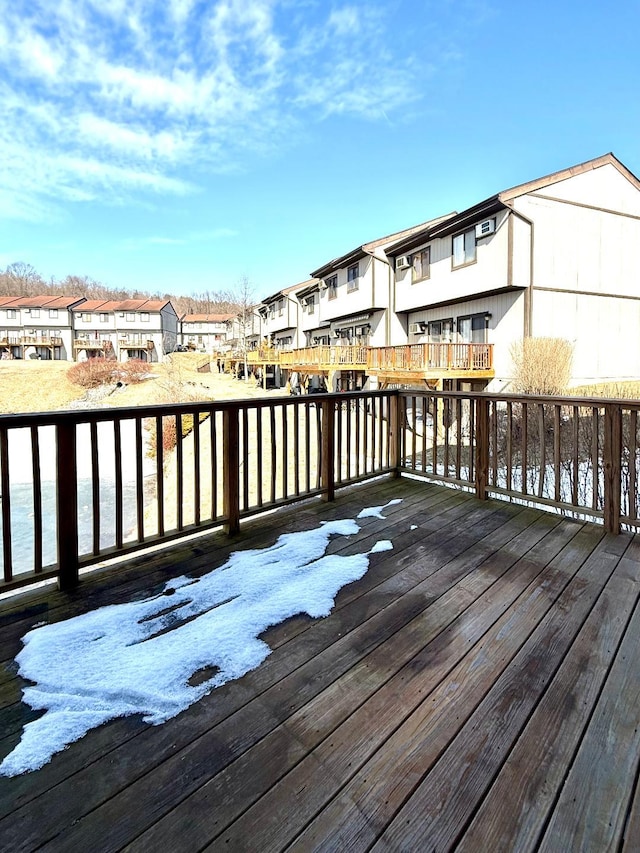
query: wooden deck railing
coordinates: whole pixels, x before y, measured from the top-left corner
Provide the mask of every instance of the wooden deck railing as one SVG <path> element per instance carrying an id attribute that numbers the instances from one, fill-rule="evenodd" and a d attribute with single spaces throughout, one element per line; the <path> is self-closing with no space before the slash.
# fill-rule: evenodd
<path id="1" fill-rule="evenodd" d="M 74 587 L 80 568 L 157 543 L 218 525 L 235 532 L 242 518 L 316 494 L 331 499 L 335 488 L 396 469 L 398 460 L 389 437 L 389 408 L 398 404 L 393 391 L 233 402 L 204 402 L 169 406 L 0 416 L 0 588 L 57 576 L 62 587 Z"/>
<path id="2" fill-rule="evenodd" d="M 61 586 L 74 587 L 81 567 L 220 524 L 235 533 L 242 518 L 316 494 L 331 500 L 336 488 L 384 473 L 406 473 L 472 490 L 482 499 L 492 496 L 550 507 L 557 512 L 600 520 L 612 534 L 622 527 L 639 528 L 638 483 L 640 476 L 639 402 L 447 392 L 384 391 L 152 407 L 0 416 L 0 551 L 4 588 L 58 575 Z"/>
<path id="3" fill-rule="evenodd" d="M 484 371 L 491 370 L 493 366 L 493 346 L 489 344 L 469 343 L 422 343 L 369 349 L 368 356 L 368 368 L 375 371 L 405 371 L 409 372 L 430 371 Z"/>
<path id="4" fill-rule="evenodd" d="M 297 368 L 301 369 L 305 367 L 326 368 L 334 368 L 342 366 L 347 366 L 365 368 L 367 364 L 367 347 L 358 345 L 333 346 L 321 346 L 280 352 L 280 365 L 287 368 Z"/>
<path id="5" fill-rule="evenodd" d="M 330 370 L 341 366 L 373 373 L 407 373 L 492 371 L 493 367 L 493 345 L 473 343 L 422 343 L 384 347 L 373 347 L 362 345 L 322 346 L 283 350 L 275 348 L 262 348 L 248 353 L 247 359 L 249 364 L 269 363 L 278 364 L 284 368 L 301 370 L 305 368 Z"/>

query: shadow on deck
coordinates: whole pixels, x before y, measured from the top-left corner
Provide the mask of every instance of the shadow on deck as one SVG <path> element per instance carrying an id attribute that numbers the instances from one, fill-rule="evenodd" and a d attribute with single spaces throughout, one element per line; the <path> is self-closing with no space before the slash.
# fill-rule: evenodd
<path id="1" fill-rule="evenodd" d="M 331 540 L 329 552 L 364 553 L 379 539 L 392 539 L 394 550 L 371 554 L 367 575 L 340 591 L 332 614 L 321 621 L 299 616 L 268 630 L 263 637 L 274 651 L 258 669 L 220 688 L 164 725 L 152 727 L 135 718 L 119 719 L 87 734 L 37 772 L 0 782 L 0 837 L 6 850 L 195 850 L 470 850 L 640 850 L 640 797 L 638 793 L 640 664 L 640 548 L 634 535 L 609 536 L 599 527 L 496 501 L 481 503 L 469 495 L 403 478 L 381 480 L 341 492 L 333 504 L 311 502 L 248 522 L 234 541 L 218 533 L 132 560 L 111 574 L 87 578 L 75 594 L 32 592 L 1 606 L 0 623 L 4 664 L 1 689 L 2 757 L 13 748 L 32 712 L 19 702 L 21 685 L 12 662 L 23 634 L 33 625 L 158 592 L 166 580 L 181 574 L 199 575 L 224 562 L 231 550 L 271 546 L 279 533 L 311 529 L 325 519 L 354 518 L 362 508 L 402 498 L 383 512 L 387 519 L 362 518 L 358 535 Z"/>

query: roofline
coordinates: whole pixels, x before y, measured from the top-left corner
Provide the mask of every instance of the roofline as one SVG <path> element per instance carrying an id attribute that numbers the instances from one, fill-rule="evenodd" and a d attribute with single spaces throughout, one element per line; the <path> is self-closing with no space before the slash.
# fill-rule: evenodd
<path id="1" fill-rule="evenodd" d="M 393 245 L 392 237 L 409 231 L 413 232 L 417 229 L 422 229 L 440 222 L 444 219 L 450 218 L 455 213 L 449 213 L 444 215 L 430 220 L 424 223 L 397 231 L 383 237 L 367 242 L 345 254 L 330 261 L 311 273 L 311 277 L 321 279 L 325 277 L 325 275 L 363 258 L 368 257 L 377 257 L 375 254 L 375 249 L 385 245 L 388 240 L 390 245 Z M 407 239 L 414 234 L 406 235 L 403 239 Z"/>
<path id="2" fill-rule="evenodd" d="M 389 257 L 394 257 L 437 237 L 443 237 L 463 229 L 465 225 L 483 215 L 498 211 L 506 207 L 499 199 L 496 194 L 451 217 L 445 221 L 439 223 L 432 227 L 427 228 L 400 241 L 387 248 L 386 253 Z"/>
<path id="3" fill-rule="evenodd" d="M 540 178 L 524 183 L 503 191 L 498 194 L 501 201 L 505 202 L 527 193 L 531 192 L 601 167 L 605 165 L 612 165 L 640 191 L 640 180 L 611 152 L 603 155 L 568 168 L 563 169 Z"/>

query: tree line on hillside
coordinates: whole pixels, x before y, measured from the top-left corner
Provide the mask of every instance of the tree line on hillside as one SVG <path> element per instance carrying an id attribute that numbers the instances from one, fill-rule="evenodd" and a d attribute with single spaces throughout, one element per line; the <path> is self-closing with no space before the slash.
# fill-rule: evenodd
<path id="1" fill-rule="evenodd" d="M 91 299 L 119 300 L 134 299 L 156 299 L 166 301 L 170 300 L 179 316 L 192 313 L 234 313 L 242 309 L 246 299 L 247 283 L 244 279 L 239 283 L 237 292 L 232 290 L 206 291 L 187 296 L 168 293 L 143 291 L 136 289 L 125 289 L 111 288 L 87 276 L 68 275 L 63 279 L 57 280 L 53 277 L 47 282 L 32 265 L 22 262 L 16 262 L 7 266 L 4 270 L 0 270 L 0 296 L 76 296 Z"/>

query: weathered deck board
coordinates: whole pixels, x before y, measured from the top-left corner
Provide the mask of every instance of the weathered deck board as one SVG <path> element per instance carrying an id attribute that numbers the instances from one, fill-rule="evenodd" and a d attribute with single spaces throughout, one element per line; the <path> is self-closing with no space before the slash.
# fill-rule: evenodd
<path id="1" fill-rule="evenodd" d="M 514 505 L 477 501 L 469 495 L 405 479 L 383 479 L 339 494 L 335 503 L 313 502 L 246 523 L 242 534 L 230 540 L 217 534 L 134 559 L 117 570 L 117 585 L 106 574 L 89 579 L 73 595 L 43 590 L 0 608 L 0 641 L 7 661 L 20 649 L 20 637 L 34 622 L 66 618 L 91 608 L 150 595 L 177 574 L 199 575 L 224 562 L 232 550 L 269 546 L 280 533 L 308 529 L 329 518 L 355 517 L 360 508 L 403 498 L 385 510 L 386 520 L 363 518 L 359 535 L 331 540 L 329 550 L 345 554 L 367 551 L 380 537 L 392 539 L 395 550 L 371 555 L 368 574 L 340 592 L 332 615 L 320 621 L 297 616 L 263 635 L 273 652 L 260 668 L 219 689 L 163 726 L 151 727 L 134 718 L 118 720 L 90 733 L 39 771 L 14 779 L 0 779 L 0 847 L 15 850 L 294 850 L 543 849 L 603 849 L 625 844 L 632 850 L 639 831 L 637 783 L 640 748 L 638 733 L 640 546 L 633 536 L 607 537 L 600 528 Z M 10 663 L 0 679 L 0 750 L 6 755 L 32 713 L 18 702 L 19 682 Z"/>

